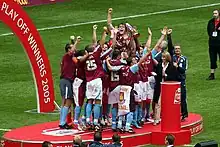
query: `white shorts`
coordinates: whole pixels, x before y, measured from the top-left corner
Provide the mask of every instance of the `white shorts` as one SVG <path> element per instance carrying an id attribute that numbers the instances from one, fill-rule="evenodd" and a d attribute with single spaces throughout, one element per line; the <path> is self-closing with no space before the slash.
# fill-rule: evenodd
<path id="1" fill-rule="evenodd" d="M 80 87 L 83 81 L 83 80 L 76 77 L 74 80 L 73 85 L 72 83 L 73 87 L 73 91 L 74 101 L 77 107 L 78 105 L 79 107 L 79 91 L 80 93 L 79 88 Z"/>
<path id="2" fill-rule="evenodd" d="M 141 97 L 142 100 L 146 100 L 146 99 L 148 95 L 148 86 L 147 82 L 144 82 L 140 81 L 139 83 L 140 87 Z"/>
<path id="3" fill-rule="evenodd" d="M 101 78 L 96 78 L 98 79 L 95 79 L 89 82 L 87 82 L 86 87 L 86 95 L 87 99 L 91 99 L 102 100 L 102 96 L 103 92 L 102 91 L 102 82 Z"/>
<path id="4" fill-rule="evenodd" d="M 152 100 L 153 99 L 154 89 L 155 84 L 155 80 L 154 76 L 150 76 L 152 77 L 148 77 L 148 94 L 147 98 Z"/>
<path id="5" fill-rule="evenodd" d="M 114 90 L 109 93 L 108 100 L 108 104 L 115 104 L 119 102 L 120 88 L 120 86 L 117 86 Z"/>
<path id="6" fill-rule="evenodd" d="M 138 94 L 134 94 L 135 98 L 135 102 L 141 102 L 142 101 L 141 97 L 142 99 L 142 92 L 140 86 L 140 84 L 136 83 L 134 85 L 134 89 L 137 93 Z"/>

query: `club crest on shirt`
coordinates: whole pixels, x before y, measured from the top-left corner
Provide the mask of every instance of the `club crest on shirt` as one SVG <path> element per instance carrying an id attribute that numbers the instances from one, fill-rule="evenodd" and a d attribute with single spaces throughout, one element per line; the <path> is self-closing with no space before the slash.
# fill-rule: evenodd
<path id="1" fill-rule="evenodd" d="M 119 100 L 120 102 L 124 101 L 124 92 L 120 92 Z"/>

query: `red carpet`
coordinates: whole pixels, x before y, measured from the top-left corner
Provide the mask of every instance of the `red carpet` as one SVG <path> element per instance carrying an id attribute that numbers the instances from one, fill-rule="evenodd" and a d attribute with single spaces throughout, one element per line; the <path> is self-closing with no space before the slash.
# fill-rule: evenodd
<path id="1" fill-rule="evenodd" d="M 64 146 L 68 147 L 72 144 L 72 140 L 74 135 L 79 134 L 81 135 L 84 141 L 91 141 L 93 138 L 93 132 L 80 132 L 77 130 L 60 130 L 58 127 L 58 121 L 54 122 L 48 122 L 46 123 L 33 125 L 15 129 L 9 132 L 5 133 L 4 137 L 6 141 L 7 142 L 5 142 L 7 146 L 20 147 L 22 143 L 23 147 L 28 147 L 30 146 L 35 147 L 40 147 L 42 142 L 46 140 L 51 141 L 54 145 L 56 147 L 60 147 Z M 135 129 L 136 133 L 134 134 L 124 133 L 126 134 L 120 134 L 123 142 L 123 145 L 126 147 L 142 145 L 146 144 L 150 144 L 156 140 L 152 140 L 152 132 L 160 132 L 161 128 L 159 124 L 158 126 L 154 126 L 150 123 L 144 125 L 145 126 L 141 129 Z M 201 116 L 197 114 L 193 114 L 191 113 L 186 121 L 181 123 L 181 128 L 184 130 L 189 130 L 191 131 L 191 135 L 195 135 L 201 132 L 203 128 L 202 123 L 203 121 Z M 107 143 L 111 142 L 111 137 L 113 133 L 110 129 L 105 129 L 102 134 L 103 136 L 103 143 Z"/>

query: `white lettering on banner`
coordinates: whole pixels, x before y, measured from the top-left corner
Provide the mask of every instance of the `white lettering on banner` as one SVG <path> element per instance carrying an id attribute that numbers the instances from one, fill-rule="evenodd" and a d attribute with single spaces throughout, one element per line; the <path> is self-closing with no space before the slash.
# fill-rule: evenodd
<path id="1" fill-rule="evenodd" d="M 50 92 L 48 91 L 49 89 L 48 83 L 48 79 L 46 78 L 45 82 L 44 80 L 42 80 L 42 84 L 44 93 L 44 103 L 46 103 L 50 102 L 50 98 L 49 95 L 50 97 Z"/>
<path id="2" fill-rule="evenodd" d="M 16 21 L 17 18 L 17 23 L 16 23 L 18 27 L 19 27 L 22 32 L 23 30 L 23 34 L 27 34 L 30 30 L 27 26 L 27 25 L 22 18 L 18 18 L 19 14 L 13 9 L 10 9 L 8 4 L 4 2 L 3 3 L 1 10 L 3 11 L 4 9 L 4 13 L 10 17 L 13 21 Z"/>
<path id="3" fill-rule="evenodd" d="M 17 22 L 17 26 L 19 27 L 22 32 L 23 29 L 23 34 L 27 34 L 30 30 L 27 26 L 27 25 L 22 18 L 19 18 Z"/>
<path id="4" fill-rule="evenodd" d="M 199 133 L 203 128 L 203 123 L 200 124 L 190 129 L 192 135 Z"/>
<path id="5" fill-rule="evenodd" d="M 45 73 L 46 75 L 46 71 L 45 67 L 44 62 L 41 55 L 37 44 L 31 33 L 30 32 L 28 39 L 29 44 L 30 44 L 32 49 L 34 52 L 34 54 L 36 58 L 37 64 L 39 68 L 41 77 L 44 77 Z"/>
<path id="6" fill-rule="evenodd" d="M 11 11 L 8 10 L 9 6 L 7 3 L 3 2 L 3 4 L 1 10 L 2 11 L 5 9 L 4 13 L 9 16 L 10 16 L 10 17 L 14 22 L 15 20 L 18 16 L 19 14 L 18 15 L 16 11 L 14 11 L 14 9 L 9 10 Z"/>
<path id="7" fill-rule="evenodd" d="M 7 7 L 7 5 L 4 1 L 1 9 L 2 12 L 3 10 L 3 9 Z"/>
<path id="8" fill-rule="evenodd" d="M 13 14 L 14 10 L 12 8 L 9 12 L 5 11 L 6 14 L 12 18 L 13 18 Z"/>
<path id="9" fill-rule="evenodd" d="M 23 23 L 23 19 L 21 18 L 19 18 L 17 22 L 17 26 L 20 27 L 21 27 Z"/>
<path id="10" fill-rule="evenodd" d="M 53 111 L 54 109 L 54 97 L 53 80 L 50 66 L 44 46 L 40 36 L 31 20 L 22 8 L 12 0 L 2 0 L 0 4 L 0 19 L 12 29 L 14 33 L 20 40 L 24 47 L 29 59 L 30 64 L 32 68 L 34 74 L 33 75 L 34 77 L 37 94 L 37 104 L 38 112 L 46 112 Z M 24 2 L 24 0 L 19 0 L 15 2 Z"/>
<path id="11" fill-rule="evenodd" d="M 39 69 L 41 78 L 43 78 L 47 73 L 45 68 L 44 61 L 42 57 L 41 53 L 35 40 L 32 34 L 33 33 L 30 33 L 28 39 L 28 41 L 31 46 L 33 52 L 36 58 L 36 62 Z M 47 77 L 46 79 L 42 79 L 42 83 L 41 81 L 43 87 L 44 97 L 44 103 L 46 104 L 50 102 L 51 101 L 50 96 L 48 81 Z"/>
<path id="12" fill-rule="evenodd" d="M 30 30 L 26 23 L 24 22 L 23 18 L 18 18 L 19 14 L 13 9 L 10 10 L 9 5 L 7 3 L 3 2 L 3 4 L 1 8 L 2 12 L 3 10 L 6 15 L 8 15 L 14 22 L 18 17 L 16 25 L 17 24 L 18 28 L 19 27 L 22 32 L 23 30 L 23 34 L 25 34 L 29 33 Z M 34 38 L 33 37 L 32 33 L 30 33 L 28 39 L 29 43 L 31 46 L 32 50 L 34 50 L 34 54 L 36 58 L 37 64 L 39 68 L 41 77 L 45 77 L 44 76 L 46 73 L 44 62 L 41 56 L 42 56 L 40 52 L 37 44 Z"/>

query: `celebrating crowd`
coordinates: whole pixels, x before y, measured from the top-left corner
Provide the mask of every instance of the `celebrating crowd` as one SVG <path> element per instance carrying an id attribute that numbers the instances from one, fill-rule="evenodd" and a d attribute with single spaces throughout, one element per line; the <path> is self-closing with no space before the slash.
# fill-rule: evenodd
<path id="1" fill-rule="evenodd" d="M 178 44 L 173 45 L 171 36 L 172 29 L 165 27 L 161 30 L 161 36 L 158 40 L 155 46 L 151 47 L 152 31 L 148 28 L 148 40 L 143 44 L 139 42 L 139 34 L 136 27 L 126 23 L 122 23 L 114 27 L 112 23 L 112 8 L 109 8 L 107 18 L 107 27 L 103 27 L 103 31 L 101 39 L 97 41 L 96 32 L 97 26 L 93 25 L 93 32 L 92 43 L 88 45 L 82 50 L 77 48 L 81 41 L 81 37 L 71 37 L 71 43 L 66 44 L 65 49 L 66 52 L 62 59 L 61 66 L 60 87 L 62 99 L 62 105 L 60 113 L 60 121 L 59 128 L 68 129 L 75 127 L 80 130 L 99 130 L 104 126 L 111 126 L 113 131 L 135 133 L 133 126 L 136 128 L 141 128 L 143 124 L 151 118 L 154 120 L 153 125 L 158 125 L 160 122 L 160 104 L 161 82 L 166 81 L 179 81 L 181 84 L 181 113 L 183 122 L 188 116 L 186 97 L 186 82 L 187 58 L 181 54 L 181 46 Z M 72 104 L 74 105 L 74 118 L 73 125 L 67 124 L 66 119 Z M 81 118 L 80 116 L 82 108 L 85 110 Z M 151 102 L 153 113 L 150 113 L 150 106 Z M 108 34 L 110 39 L 106 41 Z"/>

